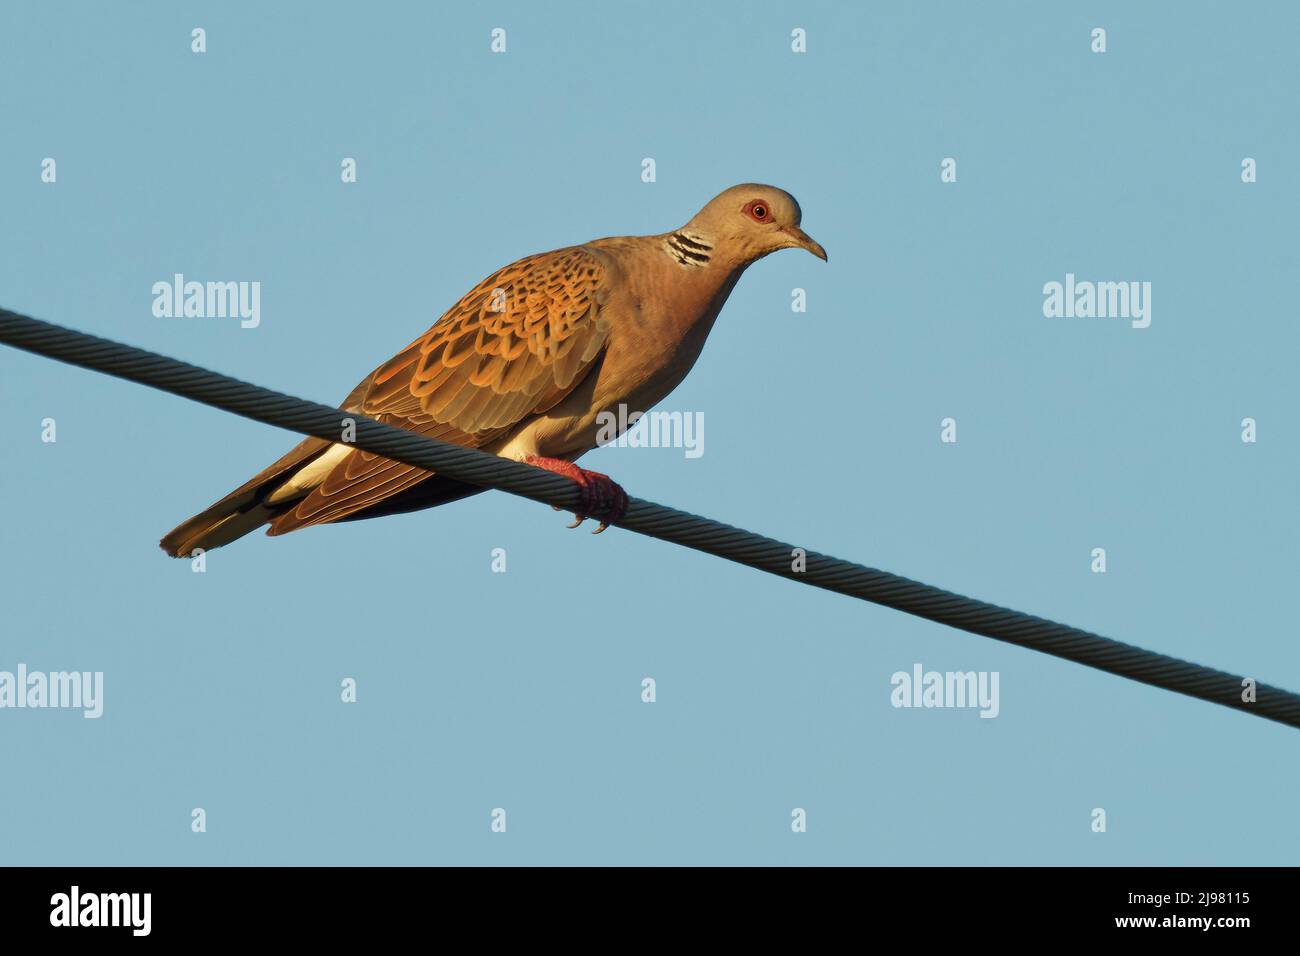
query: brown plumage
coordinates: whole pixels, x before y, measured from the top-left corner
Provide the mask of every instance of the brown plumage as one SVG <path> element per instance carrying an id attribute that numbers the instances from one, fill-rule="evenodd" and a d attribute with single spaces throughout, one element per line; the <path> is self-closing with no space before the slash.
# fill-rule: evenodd
<path id="1" fill-rule="evenodd" d="M 681 229 L 655 236 L 609 238 L 521 259 L 481 281 L 420 337 L 365 378 L 339 406 L 418 433 L 556 469 L 596 446 L 598 412 L 617 410 L 619 403 L 643 412 L 664 398 L 691 369 L 724 302 L 747 265 L 780 248 L 802 247 L 825 259 L 824 250 L 800 229 L 801 211 L 792 196 L 774 187 L 746 183 L 721 193 Z M 417 510 L 476 493 L 480 489 L 344 445 L 309 437 L 269 468 L 161 539 L 163 550 L 178 558 L 223 545 L 266 523 L 272 536 L 312 525 Z"/>

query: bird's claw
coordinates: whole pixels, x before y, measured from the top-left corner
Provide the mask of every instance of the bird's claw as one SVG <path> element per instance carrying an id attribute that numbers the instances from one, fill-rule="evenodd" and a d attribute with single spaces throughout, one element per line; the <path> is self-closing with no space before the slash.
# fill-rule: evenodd
<path id="1" fill-rule="evenodd" d="M 587 516 L 579 515 L 575 514 L 575 520 L 565 527 L 569 529 L 574 529 L 578 527 L 588 520 Z M 609 526 L 608 522 L 601 520 L 597 528 L 591 532 L 593 535 L 603 533 Z M 555 510 L 564 510 L 557 507 Z"/>
<path id="2" fill-rule="evenodd" d="M 628 505 L 628 496 L 620 486 L 606 475 L 584 469 L 564 460 L 531 455 L 525 462 L 565 476 L 574 481 L 579 487 L 579 507 L 575 514 L 575 521 L 566 526 L 571 529 L 576 528 L 589 518 L 599 521 L 599 525 L 592 533 L 598 535 L 608 528 L 610 522 L 619 520 L 626 512 Z M 552 506 L 557 511 L 564 509 Z"/>

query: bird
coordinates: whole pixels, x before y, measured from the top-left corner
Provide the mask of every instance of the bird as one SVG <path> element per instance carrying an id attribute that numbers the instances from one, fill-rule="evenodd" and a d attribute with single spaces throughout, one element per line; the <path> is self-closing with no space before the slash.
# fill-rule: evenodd
<path id="1" fill-rule="evenodd" d="M 573 463 L 597 445 L 602 422 L 620 406 L 643 411 L 663 400 L 691 370 L 719 313 L 746 268 L 777 250 L 799 248 L 827 261 L 827 252 L 802 229 L 802 209 L 791 194 L 775 186 L 747 183 L 727 188 L 702 207 L 684 226 L 656 235 L 609 237 L 522 258 L 491 274 L 469 291 L 423 334 L 359 382 L 339 408 L 437 439 L 516 460 L 566 476 L 580 487 L 573 528 L 590 518 L 598 521 L 597 534 L 624 515 L 629 498 L 609 476 Z M 187 558 L 230 543 L 266 524 L 271 537 L 311 526 L 416 511 L 461 499 L 485 489 L 337 442 L 311 436 L 229 494 L 162 537 L 159 545 L 170 556 Z"/>

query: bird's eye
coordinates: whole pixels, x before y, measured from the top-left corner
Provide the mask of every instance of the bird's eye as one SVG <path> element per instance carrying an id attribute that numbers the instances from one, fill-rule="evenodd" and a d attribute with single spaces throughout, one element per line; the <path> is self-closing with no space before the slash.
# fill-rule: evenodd
<path id="1" fill-rule="evenodd" d="M 774 221 L 769 207 L 762 200 L 752 200 L 744 207 L 744 211 L 755 220 L 762 223 L 766 223 Z"/>

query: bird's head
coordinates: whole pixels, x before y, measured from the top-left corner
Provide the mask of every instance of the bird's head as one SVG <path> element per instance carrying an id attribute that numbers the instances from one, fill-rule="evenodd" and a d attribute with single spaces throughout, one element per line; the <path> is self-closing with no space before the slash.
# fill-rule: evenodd
<path id="1" fill-rule="evenodd" d="M 742 184 L 725 190 L 705 205 L 678 234 L 712 245 L 712 256 L 739 265 L 747 265 L 775 251 L 790 248 L 802 248 L 824 261 L 828 259 L 825 249 L 801 229 L 801 208 L 793 196 L 780 188 L 759 184 Z"/>

